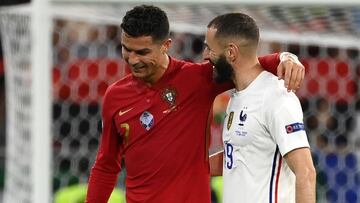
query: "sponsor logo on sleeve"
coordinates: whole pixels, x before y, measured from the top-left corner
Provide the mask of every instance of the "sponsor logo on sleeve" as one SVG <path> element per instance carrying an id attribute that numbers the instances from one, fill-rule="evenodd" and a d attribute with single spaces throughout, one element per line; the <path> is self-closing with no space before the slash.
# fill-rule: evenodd
<path id="1" fill-rule="evenodd" d="M 299 131 L 305 130 L 304 125 L 303 123 L 298 123 L 300 122 L 291 124 L 285 126 L 285 129 L 287 133 L 288 134 Z"/>

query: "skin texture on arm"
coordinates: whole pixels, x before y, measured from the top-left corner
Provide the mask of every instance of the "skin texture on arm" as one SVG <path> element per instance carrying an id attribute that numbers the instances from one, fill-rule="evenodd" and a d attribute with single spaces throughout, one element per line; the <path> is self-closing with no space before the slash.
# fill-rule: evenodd
<path id="1" fill-rule="evenodd" d="M 280 61 L 281 61 L 277 69 L 277 75 L 279 79 L 284 79 L 285 85 L 285 86 L 288 90 L 289 91 L 295 91 L 300 88 L 300 86 L 305 76 L 305 68 L 298 59 L 299 58 L 295 55 L 291 53 L 287 52 L 284 52 L 280 54 Z"/>
<path id="2" fill-rule="evenodd" d="M 210 175 L 213 176 L 222 176 L 223 164 L 223 151 L 216 153 L 212 155 L 210 155 L 209 159 L 210 171 Z"/>
<path id="3" fill-rule="evenodd" d="M 316 173 L 311 156 L 310 148 L 299 148 L 294 150 L 293 150 L 288 153 L 284 156 L 285 161 L 296 176 L 296 203 L 315 203 L 315 197 Z"/>

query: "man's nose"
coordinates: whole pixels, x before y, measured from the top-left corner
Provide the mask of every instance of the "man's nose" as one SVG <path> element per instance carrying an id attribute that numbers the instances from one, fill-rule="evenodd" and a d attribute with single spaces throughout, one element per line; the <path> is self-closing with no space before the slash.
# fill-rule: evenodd
<path id="1" fill-rule="evenodd" d="M 128 62 L 131 66 L 132 65 L 138 64 L 140 60 L 139 59 L 138 55 L 134 52 L 130 52 L 129 55 Z"/>

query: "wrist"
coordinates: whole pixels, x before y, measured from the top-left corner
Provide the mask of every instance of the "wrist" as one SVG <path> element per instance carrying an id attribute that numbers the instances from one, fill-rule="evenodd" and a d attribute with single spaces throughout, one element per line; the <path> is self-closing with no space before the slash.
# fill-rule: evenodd
<path id="1" fill-rule="evenodd" d="M 282 52 L 280 55 L 280 61 L 291 60 L 295 62 L 299 61 L 297 56 L 295 54 L 288 52 Z"/>

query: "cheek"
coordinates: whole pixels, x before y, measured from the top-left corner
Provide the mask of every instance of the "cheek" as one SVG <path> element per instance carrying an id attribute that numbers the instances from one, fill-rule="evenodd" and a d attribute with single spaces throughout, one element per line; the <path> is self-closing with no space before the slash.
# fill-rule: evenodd
<path id="1" fill-rule="evenodd" d="M 146 56 L 148 57 L 142 57 L 141 60 L 143 63 L 149 66 L 153 66 L 157 65 L 157 59 L 155 57 L 151 56 Z"/>
<path id="2" fill-rule="evenodd" d="M 122 53 L 122 57 L 128 64 L 128 59 L 129 57 L 127 53 L 123 52 Z"/>

